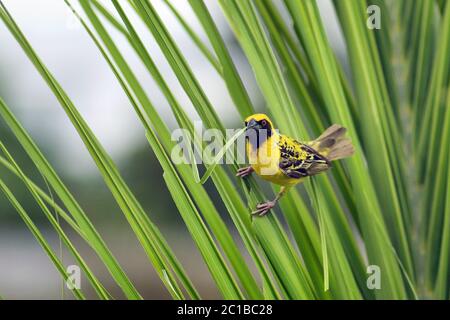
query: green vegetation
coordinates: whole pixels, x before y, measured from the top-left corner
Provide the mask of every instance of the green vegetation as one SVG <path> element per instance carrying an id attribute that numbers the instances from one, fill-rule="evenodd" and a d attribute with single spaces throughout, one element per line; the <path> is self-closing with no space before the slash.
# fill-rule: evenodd
<path id="1" fill-rule="evenodd" d="M 171 139 L 171 133 L 152 103 L 151 96 L 140 83 L 121 48 L 113 39 L 110 32 L 120 32 L 164 95 L 179 126 L 194 134 L 193 122 L 171 90 L 171 84 L 164 79 L 130 16 L 135 13 L 144 23 L 206 127 L 218 129 L 225 135 L 225 127 L 181 50 L 150 0 L 112 1 L 116 12 L 111 12 L 96 0 L 79 0 L 81 12 L 74 11 L 124 91 L 161 166 L 161 172 L 176 206 L 220 293 L 226 299 L 383 299 L 450 298 L 450 89 L 450 1 L 357 0 L 333 2 L 347 50 L 348 71 L 332 49 L 316 1 L 218 0 L 219 5 L 247 59 L 267 106 L 267 112 L 283 133 L 305 140 L 317 136 L 333 122 L 347 127 L 357 151 L 354 156 L 339 163 L 327 174 L 315 176 L 280 201 L 281 217 L 274 213 L 262 218 L 252 218 L 250 214 L 255 205 L 266 198 L 255 178 L 240 180 L 233 176 L 239 165 L 206 165 L 206 169 L 234 225 L 227 226 L 199 177 L 198 171 L 187 164 L 174 165 L 169 156 L 175 144 Z M 40 58 L 7 9 L 0 1 L 0 17 L 57 99 L 84 143 L 115 200 L 165 287 L 174 299 L 200 299 L 201 295 L 152 219 L 152 213 L 144 210 L 116 167 L 67 94 Z M 41 188 L 24 173 L 0 138 L 0 166 L 21 180 L 81 268 L 100 299 L 114 299 L 89 267 L 55 217 L 53 211 L 92 248 L 128 299 L 142 299 L 140 294 L 91 222 L 92 212 L 86 212 L 12 112 L 13 108 L 0 98 L 0 115 L 49 186 L 51 193 Z M 211 44 L 207 46 L 173 5 L 165 1 L 190 38 L 223 80 L 236 110 L 242 118 L 256 112 L 224 40 L 203 0 L 187 0 Z M 64 278 L 67 278 L 63 264 L 0 175 L 0 188 Z M 381 271 L 381 288 L 373 291 L 366 286 L 368 265 L 378 265 Z M 381 29 L 369 29 L 367 7 L 373 4 L 381 8 Z M 231 229 L 235 229 L 244 247 L 239 247 Z M 76 298 L 84 299 L 83 290 L 72 290 Z M 201 149 L 203 141 L 194 138 L 194 143 Z"/>

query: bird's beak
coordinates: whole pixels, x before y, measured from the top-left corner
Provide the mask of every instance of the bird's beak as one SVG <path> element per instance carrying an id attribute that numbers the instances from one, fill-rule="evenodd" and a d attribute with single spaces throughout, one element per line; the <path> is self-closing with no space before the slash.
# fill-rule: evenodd
<path id="1" fill-rule="evenodd" d="M 248 123 L 246 129 L 247 130 L 254 128 L 256 128 L 259 124 L 255 119 L 251 119 Z"/>

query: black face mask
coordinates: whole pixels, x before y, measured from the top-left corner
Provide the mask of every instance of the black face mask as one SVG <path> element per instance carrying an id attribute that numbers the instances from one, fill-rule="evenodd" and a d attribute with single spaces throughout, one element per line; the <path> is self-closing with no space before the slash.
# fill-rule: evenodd
<path id="1" fill-rule="evenodd" d="M 256 121 L 255 119 L 251 119 L 248 123 L 245 124 L 247 129 L 246 136 L 247 141 L 249 142 L 251 146 L 255 149 L 259 148 L 272 134 L 272 130 L 270 125 L 268 121 L 264 120 Z"/>

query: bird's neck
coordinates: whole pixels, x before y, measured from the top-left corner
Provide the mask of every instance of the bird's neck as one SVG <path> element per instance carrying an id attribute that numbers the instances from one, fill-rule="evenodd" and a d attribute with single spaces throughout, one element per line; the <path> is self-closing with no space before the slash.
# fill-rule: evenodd
<path id="1" fill-rule="evenodd" d="M 278 133 L 274 130 L 253 130 L 255 131 L 246 136 L 247 143 L 253 151 L 255 151 L 266 144 L 269 140 L 273 141 L 273 139 L 278 137 Z"/>

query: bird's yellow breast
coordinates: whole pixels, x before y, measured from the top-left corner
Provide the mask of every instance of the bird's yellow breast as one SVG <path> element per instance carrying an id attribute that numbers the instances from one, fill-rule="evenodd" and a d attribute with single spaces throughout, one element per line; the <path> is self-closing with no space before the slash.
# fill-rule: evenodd
<path id="1" fill-rule="evenodd" d="M 263 179 L 279 185 L 286 186 L 294 185 L 302 181 L 304 179 L 294 179 L 287 176 L 280 170 L 279 165 L 281 154 L 279 145 L 280 139 L 280 135 L 274 134 L 265 141 L 257 148 L 248 142 L 246 146 L 248 156 L 250 164 L 256 173 Z"/>

